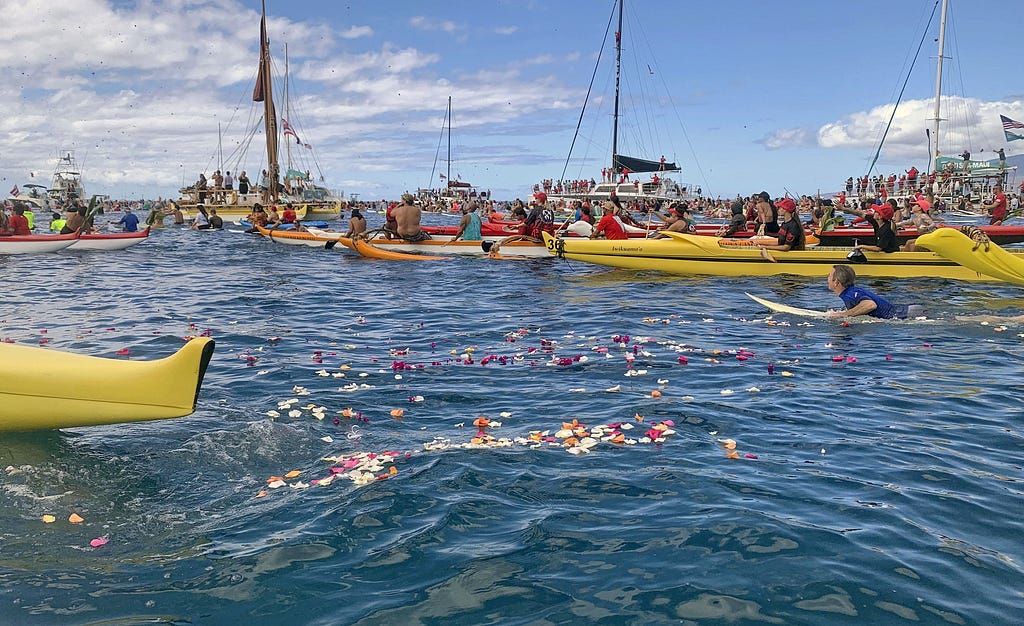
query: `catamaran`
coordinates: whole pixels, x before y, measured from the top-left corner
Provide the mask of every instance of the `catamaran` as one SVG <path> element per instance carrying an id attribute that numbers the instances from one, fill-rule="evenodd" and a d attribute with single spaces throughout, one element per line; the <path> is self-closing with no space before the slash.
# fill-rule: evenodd
<path id="1" fill-rule="evenodd" d="M 615 87 L 612 138 L 611 166 L 603 168 L 600 182 L 594 179 L 587 181 L 567 181 L 564 170 L 561 182 L 550 181 L 551 185 L 535 185 L 534 191 L 544 191 L 550 201 L 574 200 L 578 199 L 605 200 L 614 195 L 621 200 L 654 201 L 677 201 L 694 199 L 700 195 L 698 189 L 692 185 L 677 182 L 668 176 L 673 172 L 681 172 L 681 168 L 673 161 L 666 160 L 664 156 L 655 159 L 627 156 L 619 152 L 619 131 L 624 0 L 618 0 L 618 29 L 615 34 Z M 640 176 L 650 174 L 648 180 L 641 180 Z"/>
<path id="2" fill-rule="evenodd" d="M 208 207 L 216 208 L 219 214 L 226 217 L 237 217 L 249 214 L 254 204 L 294 204 L 296 208 L 305 207 L 307 217 L 330 218 L 340 215 L 344 200 L 325 187 L 316 183 L 310 169 L 319 169 L 312 156 L 313 146 L 301 140 L 297 125 L 289 122 L 289 117 L 282 118 L 279 138 L 278 119 L 273 97 L 273 85 L 269 41 L 266 31 L 265 1 L 262 5 L 260 33 L 260 57 L 256 83 L 253 93 L 253 102 L 263 103 L 263 130 L 266 143 L 267 168 L 260 174 L 254 169 L 246 194 L 237 184 L 233 190 L 215 190 L 210 183 L 204 187 L 194 184 L 180 189 L 177 204 L 184 211 L 194 211 L 201 200 Z M 240 165 L 246 154 L 237 152 L 229 157 L 229 164 L 217 169 L 225 171 L 234 171 L 236 176 L 245 169 Z M 299 155 L 309 156 L 313 164 L 308 170 L 293 164 L 293 157 L 299 161 Z M 279 144 L 283 137 L 285 144 L 286 161 L 283 175 L 279 156 Z M 288 85 L 286 60 L 284 114 L 292 118 L 287 96 Z M 292 140 L 298 147 L 293 155 Z"/>

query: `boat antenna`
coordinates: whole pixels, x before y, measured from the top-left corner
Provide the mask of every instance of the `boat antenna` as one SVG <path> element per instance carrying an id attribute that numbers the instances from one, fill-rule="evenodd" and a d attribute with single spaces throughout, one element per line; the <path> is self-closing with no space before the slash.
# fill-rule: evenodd
<path id="1" fill-rule="evenodd" d="M 870 176 L 879 157 L 881 149 L 884 144 L 885 139 L 890 129 L 897 110 L 907 86 L 912 71 L 908 71 L 907 75 L 901 88 L 891 115 L 874 156 L 867 170 L 866 175 Z M 911 70 L 916 63 L 919 56 L 929 29 L 935 15 L 935 10 L 938 6 L 938 1 L 936 1 L 929 19 L 928 23 L 925 28 L 911 64 Z M 944 6 L 946 0 L 943 0 Z"/>

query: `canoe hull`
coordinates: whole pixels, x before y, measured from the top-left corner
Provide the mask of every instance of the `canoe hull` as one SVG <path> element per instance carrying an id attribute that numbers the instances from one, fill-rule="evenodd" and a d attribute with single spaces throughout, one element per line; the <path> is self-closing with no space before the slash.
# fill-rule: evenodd
<path id="1" fill-rule="evenodd" d="M 825 277 L 834 264 L 847 263 L 848 249 L 819 247 L 803 251 L 771 252 L 774 261 L 763 258 L 756 247 L 723 248 L 716 237 L 671 233 L 671 239 L 621 241 L 560 239 L 545 235 L 545 242 L 550 254 L 605 266 L 642 270 L 652 270 L 684 275 L 711 275 L 728 277 L 790 275 Z M 866 252 L 867 262 L 855 264 L 858 275 L 884 277 L 935 277 L 969 281 L 986 281 L 994 279 L 933 252 L 916 252 L 878 253 Z"/>
<path id="2" fill-rule="evenodd" d="M 142 231 L 126 233 L 106 233 L 84 234 L 67 249 L 73 250 L 122 250 L 143 242 L 148 238 L 151 229 L 147 228 Z"/>
<path id="3" fill-rule="evenodd" d="M 214 350 L 214 342 L 208 338 L 195 338 L 170 357 L 153 361 L 136 361 L 102 358 L 10 344 L 0 344 L 0 431 L 30 431 L 145 421 L 181 417 L 194 411 L 205 373 Z"/>
<path id="4" fill-rule="evenodd" d="M 55 252 L 69 247 L 75 243 L 78 237 L 78 232 L 66 235 L 37 235 L 0 237 L 0 255 L 26 254 Z"/>

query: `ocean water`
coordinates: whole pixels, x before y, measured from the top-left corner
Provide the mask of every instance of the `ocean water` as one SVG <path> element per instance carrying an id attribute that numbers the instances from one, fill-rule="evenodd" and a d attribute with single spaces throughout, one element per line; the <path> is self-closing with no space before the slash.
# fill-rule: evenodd
<path id="1" fill-rule="evenodd" d="M 848 323 L 769 315 L 743 292 L 814 309 L 839 306 L 824 280 L 684 277 L 614 270 L 559 260 L 394 262 L 361 259 L 348 250 L 294 249 L 237 232 L 205 233 L 168 229 L 125 251 L 0 258 L 0 339 L 113 358 L 156 359 L 174 352 L 187 336 L 208 332 L 218 344 L 194 415 L 169 421 L 0 436 L 0 565 L 0 624 L 743 624 L 1015 624 L 1024 616 L 1024 440 L 1021 433 L 1023 324 L 959 322 L 952 315 L 1024 313 L 1024 291 L 1007 285 L 930 279 L 862 281 L 895 300 L 928 305 L 929 321 Z M 624 439 L 579 450 L 567 437 L 599 434 L 610 423 Z M 369 464 L 367 480 L 355 482 L 350 471 Z"/>

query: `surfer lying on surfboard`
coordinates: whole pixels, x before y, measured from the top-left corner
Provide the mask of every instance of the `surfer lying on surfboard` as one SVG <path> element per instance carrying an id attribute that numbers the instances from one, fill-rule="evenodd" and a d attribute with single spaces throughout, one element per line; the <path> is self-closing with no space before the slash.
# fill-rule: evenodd
<path id="1" fill-rule="evenodd" d="M 887 319 L 903 319 L 920 317 L 924 315 L 924 308 L 920 305 L 897 305 L 865 288 L 856 285 L 856 275 L 852 266 L 843 264 L 834 265 L 827 278 L 828 288 L 843 300 L 846 310 L 829 311 L 828 317 L 855 317 L 861 315 L 868 315 L 872 317 Z"/>

